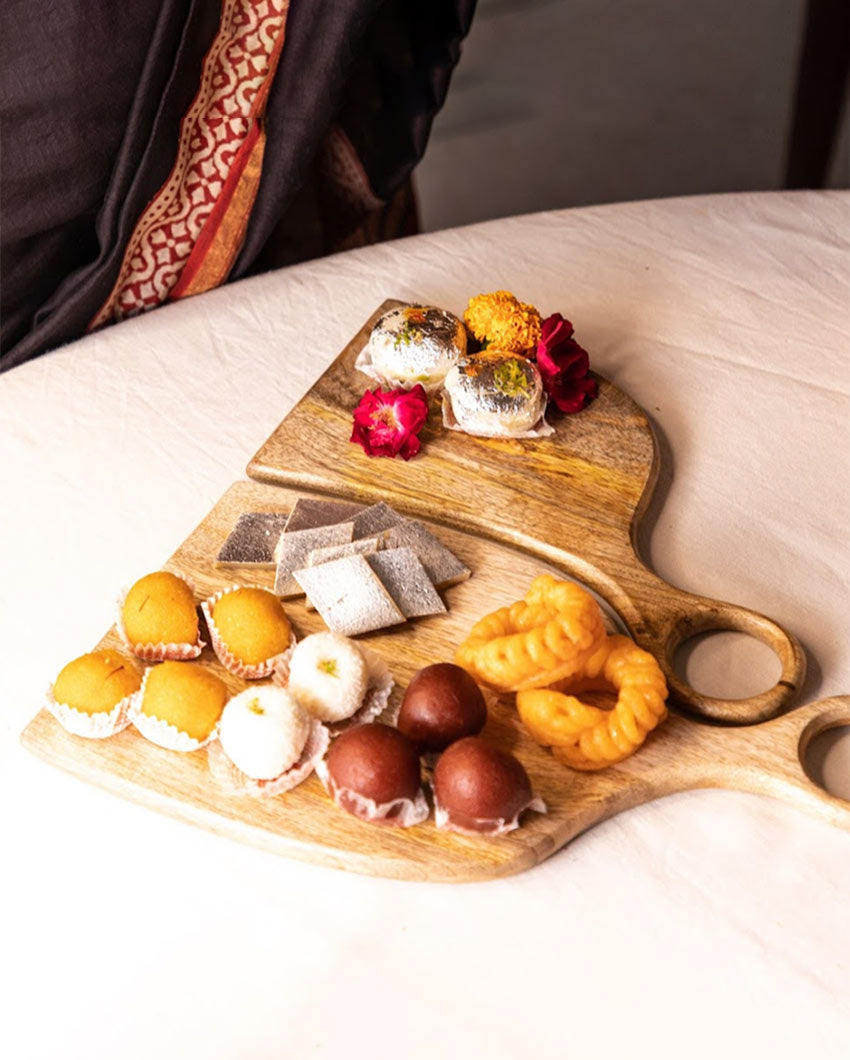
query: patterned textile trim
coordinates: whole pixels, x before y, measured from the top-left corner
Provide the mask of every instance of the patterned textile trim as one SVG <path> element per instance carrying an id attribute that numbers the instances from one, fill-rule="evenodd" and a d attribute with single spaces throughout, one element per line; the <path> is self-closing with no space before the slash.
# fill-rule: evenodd
<path id="1" fill-rule="evenodd" d="M 242 147 L 239 159 L 234 164 L 227 182 L 170 296 L 172 301 L 210 290 L 224 282 L 243 243 L 248 222 L 258 191 L 266 142 L 265 132 L 257 122 Z"/>
<path id="2" fill-rule="evenodd" d="M 226 276 L 239 248 L 256 191 L 265 140 L 259 125 L 283 45 L 289 0 L 222 0 L 222 14 L 218 32 L 202 64 L 200 87 L 181 124 L 177 157 L 168 179 L 140 217 L 127 246 L 118 278 L 106 301 L 89 326 L 89 330 L 137 314 L 165 302 L 174 291 L 184 269 L 198 247 L 182 294 L 206 289 L 200 276 Z M 215 247 L 215 266 L 205 272 L 202 258 Z M 236 211 L 227 226 L 228 206 Z"/>

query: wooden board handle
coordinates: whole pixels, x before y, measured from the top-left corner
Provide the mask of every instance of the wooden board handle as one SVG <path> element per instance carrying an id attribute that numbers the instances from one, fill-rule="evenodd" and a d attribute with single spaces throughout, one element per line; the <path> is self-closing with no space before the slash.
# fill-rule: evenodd
<path id="1" fill-rule="evenodd" d="M 813 780 L 806 769 L 806 755 L 811 742 L 824 731 L 850 724 L 850 694 L 817 701 L 761 724 L 733 729 L 700 725 L 699 754 L 681 756 L 678 763 L 686 787 L 716 787 L 757 793 L 777 798 L 829 823 L 850 831 L 850 801 L 832 795 Z"/>
<path id="2" fill-rule="evenodd" d="M 663 646 L 664 667 L 671 693 L 690 710 L 701 716 L 730 724 L 751 724 L 775 717 L 790 704 L 802 685 L 806 670 L 806 657 L 799 642 L 786 630 L 768 617 L 744 607 L 694 596 L 687 596 L 687 610 L 677 614 L 669 626 Z M 745 633 L 769 646 L 779 658 L 782 672 L 774 686 L 759 694 L 741 699 L 721 699 L 700 693 L 676 673 L 673 664 L 675 653 L 684 642 L 699 634 L 713 631 L 732 631 Z"/>
<path id="3" fill-rule="evenodd" d="M 668 584 L 646 567 L 632 550 L 624 548 L 618 559 L 618 575 L 615 586 L 591 577 L 590 582 L 622 616 L 635 640 L 658 659 L 677 705 L 694 716 L 732 725 L 750 725 L 775 717 L 792 704 L 802 685 L 806 671 L 806 658 L 801 645 L 792 634 L 768 617 L 745 607 L 692 594 Z M 774 687 L 752 697 L 737 699 L 722 699 L 706 695 L 693 688 L 674 668 L 674 654 L 684 642 L 699 634 L 714 631 L 733 631 L 748 634 L 770 647 L 780 659 L 781 673 Z"/>

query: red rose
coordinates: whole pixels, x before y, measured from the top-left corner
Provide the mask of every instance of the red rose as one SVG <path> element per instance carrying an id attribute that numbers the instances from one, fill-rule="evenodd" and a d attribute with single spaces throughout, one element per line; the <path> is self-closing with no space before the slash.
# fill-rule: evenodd
<path id="1" fill-rule="evenodd" d="M 421 450 L 418 434 L 426 420 L 428 412 L 428 400 L 423 387 L 417 384 L 411 391 L 400 390 L 384 391 L 377 389 L 365 392 L 353 414 L 354 423 L 350 441 L 359 444 L 369 456 L 381 456 L 394 457 L 399 454 L 407 461 Z"/>
<path id="2" fill-rule="evenodd" d="M 573 337 L 573 325 L 557 312 L 545 319 L 541 326 L 541 336 L 536 349 L 536 359 L 546 393 L 560 411 L 567 413 L 577 412 L 597 395 L 598 387 L 596 381 L 588 377 L 589 365 L 588 354 Z"/>

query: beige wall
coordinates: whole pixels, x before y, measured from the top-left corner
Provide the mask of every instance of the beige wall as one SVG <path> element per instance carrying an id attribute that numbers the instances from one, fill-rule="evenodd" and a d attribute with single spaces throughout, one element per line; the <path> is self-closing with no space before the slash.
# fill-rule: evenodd
<path id="1" fill-rule="evenodd" d="M 531 210 L 672 195 L 781 187 L 804 10 L 804 0 L 481 0 L 444 108 L 435 123 L 429 149 L 417 172 L 423 224 L 428 230 Z M 832 186 L 848 186 L 847 123 L 833 166 Z"/>

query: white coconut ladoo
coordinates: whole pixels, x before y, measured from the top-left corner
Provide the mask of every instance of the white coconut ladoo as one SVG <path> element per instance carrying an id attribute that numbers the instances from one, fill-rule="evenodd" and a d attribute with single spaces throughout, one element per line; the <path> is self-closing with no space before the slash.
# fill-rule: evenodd
<path id="1" fill-rule="evenodd" d="M 342 635 L 329 632 L 320 632 L 307 637 L 297 645 L 289 662 L 287 689 L 301 706 L 313 716 L 323 722 L 336 723 L 352 717 L 363 705 L 369 683 L 369 670 L 363 654 L 355 643 Z"/>
<path id="2" fill-rule="evenodd" d="M 272 684 L 248 688 L 228 701 L 219 723 L 219 740 L 223 751 L 239 770 L 252 780 L 273 780 L 288 770 L 300 759 L 311 732 L 313 718 L 286 690 Z"/>

